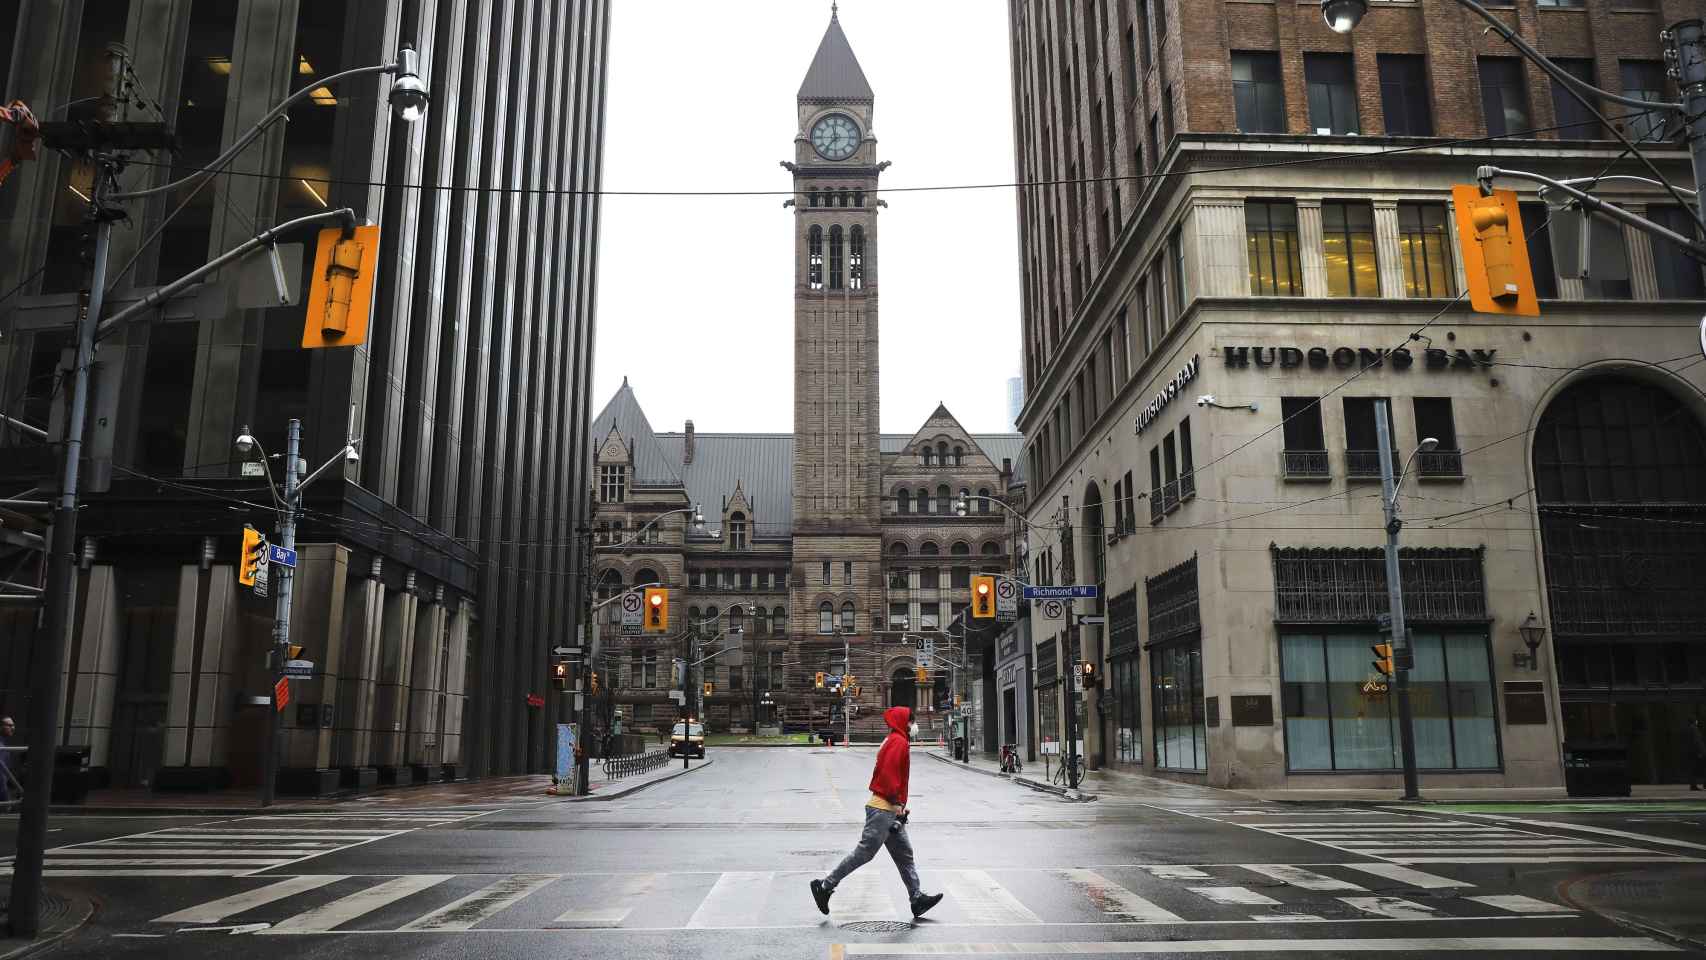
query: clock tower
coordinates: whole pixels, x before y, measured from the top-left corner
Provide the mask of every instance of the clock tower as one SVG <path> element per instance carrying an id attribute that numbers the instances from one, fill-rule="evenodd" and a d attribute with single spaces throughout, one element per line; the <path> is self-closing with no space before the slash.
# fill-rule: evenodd
<path id="1" fill-rule="evenodd" d="M 795 574 L 791 588 L 791 633 L 796 641 L 834 640 L 836 630 L 864 639 L 880 621 L 881 517 L 878 382 L 877 182 L 885 163 L 878 164 L 872 126 L 875 98 L 834 11 L 798 93 L 794 158 L 782 164 L 794 177 L 794 380 L 793 525 Z M 826 602 L 832 615 L 828 632 L 822 616 Z"/>

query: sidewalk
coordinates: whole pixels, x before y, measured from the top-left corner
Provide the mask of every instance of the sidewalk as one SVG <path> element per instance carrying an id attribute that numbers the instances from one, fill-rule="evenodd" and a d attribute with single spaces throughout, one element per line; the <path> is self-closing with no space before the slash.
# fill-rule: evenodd
<path id="1" fill-rule="evenodd" d="M 75 890 L 52 886 L 43 889 L 39 906 L 39 935 L 34 940 L 0 935 L 0 960 L 13 960 L 48 949 L 77 930 L 91 917 L 94 907 L 92 899 Z M 0 933 L 10 928 L 4 909 L 0 904 Z"/>

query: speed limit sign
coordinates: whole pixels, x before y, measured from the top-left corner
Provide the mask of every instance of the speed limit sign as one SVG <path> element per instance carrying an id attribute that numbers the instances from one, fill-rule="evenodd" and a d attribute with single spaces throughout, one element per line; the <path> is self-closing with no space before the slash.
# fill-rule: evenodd
<path id="1" fill-rule="evenodd" d="M 622 598 L 622 625 L 621 632 L 625 635 L 638 635 L 643 632 L 642 599 L 640 593 L 627 593 Z"/>
<path id="2" fill-rule="evenodd" d="M 1057 620 L 1065 618 L 1066 605 L 1063 601 L 1056 599 L 1050 599 L 1039 602 L 1042 618 Z"/>
<path id="3" fill-rule="evenodd" d="M 996 592 L 997 596 L 996 611 L 998 619 L 1007 620 L 1017 619 L 1019 588 L 1015 581 L 1007 579 L 998 580 Z"/>

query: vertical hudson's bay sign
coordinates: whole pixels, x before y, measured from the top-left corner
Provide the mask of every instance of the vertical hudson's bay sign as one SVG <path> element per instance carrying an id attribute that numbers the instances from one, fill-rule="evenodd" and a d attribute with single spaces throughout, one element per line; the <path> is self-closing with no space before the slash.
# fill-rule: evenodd
<path id="1" fill-rule="evenodd" d="M 1396 370 L 1407 370 L 1420 361 L 1424 370 L 1482 370 L 1491 368 L 1496 350 L 1425 348 L 1418 355 L 1407 348 L 1385 350 L 1341 346 L 1337 348 L 1314 347 L 1306 350 L 1294 347 L 1223 346 L 1222 353 L 1226 368 L 1275 367 L 1287 369 L 1305 366 L 1314 369 L 1324 369 L 1330 366 L 1342 369 L 1390 366 Z"/>
<path id="2" fill-rule="evenodd" d="M 1162 388 L 1154 398 L 1144 407 L 1136 421 L 1136 432 L 1140 434 L 1159 414 L 1164 407 L 1196 377 L 1200 363 L 1200 355 L 1192 357 Z"/>

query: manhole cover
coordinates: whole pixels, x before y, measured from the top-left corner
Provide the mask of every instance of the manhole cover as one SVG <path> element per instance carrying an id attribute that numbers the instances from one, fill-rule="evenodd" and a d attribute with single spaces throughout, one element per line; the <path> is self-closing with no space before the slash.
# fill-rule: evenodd
<path id="1" fill-rule="evenodd" d="M 903 921 L 885 920 L 869 920 L 867 921 L 854 921 L 838 925 L 840 929 L 847 931 L 877 933 L 904 932 L 912 929 L 912 924 Z"/>

